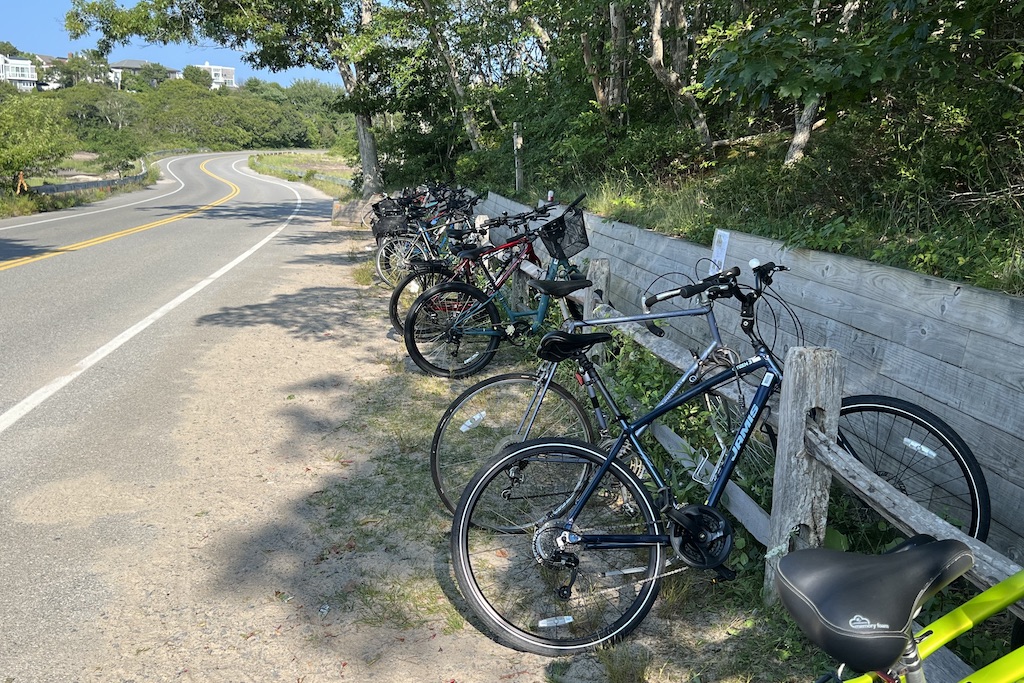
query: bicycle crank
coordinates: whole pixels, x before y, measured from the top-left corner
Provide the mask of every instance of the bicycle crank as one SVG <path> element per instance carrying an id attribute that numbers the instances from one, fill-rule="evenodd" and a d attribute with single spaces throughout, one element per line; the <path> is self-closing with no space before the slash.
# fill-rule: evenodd
<path id="1" fill-rule="evenodd" d="M 717 509 L 704 505 L 691 504 L 680 508 L 671 508 L 665 512 L 670 521 L 669 529 L 671 545 L 677 556 L 689 566 L 702 569 L 715 569 L 725 562 L 733 546 L 733 531 L 729 522 Z"/>

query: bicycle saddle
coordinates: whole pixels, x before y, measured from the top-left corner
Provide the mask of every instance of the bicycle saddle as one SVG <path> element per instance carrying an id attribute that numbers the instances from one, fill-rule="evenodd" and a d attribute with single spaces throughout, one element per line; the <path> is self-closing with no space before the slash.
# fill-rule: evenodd
<path id="1" fill-rule="evenodd" d="M 560 330 L 548 333 L 542 338 L 537 351 L 537 356 L 543 360 L 558 362 L 571 358 L 578 352 L 585 352 L 597 344 L 612 340 L 612 334 L 605 332 L 601 332 L 582 334 L 573 334 Z"/>
<path id="2" fill-rule="evenodd" d="M 460 251 L 456 254 L 457 258 L 467 260 L 474 260 L 492 248 L 492 246 L 488 244 L 484 244 L 476 247 Z"/>
<path id="3" fill-rule="evenodd" d="M 556 298 L 565 296 L 574 292 L 591 286 L 592 282 L 588 280 L 541 280 L 531 279 L 527 282 L 529 286 L 543 293 Z"/>
<path id="4" fill-rule="evenodd" d="M 819 548 L 794 551 L 780 560 L 775 584 L 783 604 L 806 635 L 831 656 L 861 672 L 888 670 L 897 662 L 908 643 L 912 619 L 923 604 L 940 590 L 973 566 L 973 556 L 966 545 L 957 540 L 942 540 L 883 555 L 864 555 Z"/>

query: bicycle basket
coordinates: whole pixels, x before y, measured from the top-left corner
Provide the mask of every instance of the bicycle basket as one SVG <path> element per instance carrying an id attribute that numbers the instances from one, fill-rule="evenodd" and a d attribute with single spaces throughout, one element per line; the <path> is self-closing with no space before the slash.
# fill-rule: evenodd
<path id="1" fill-rule="evenodd" d="M 541 226 L 541 238 L 546 249 L 553 258 L 561 260 L 566 260 L 578 254 L 589 246 L 582 210 L 574 208 L 567 211 L 561 216 Z"/>
<path id="2" fill-rule="evenodd" d="M 411 234 L 415 232 L 415 228 L 405 216 L 386 216 L 381 218 L 373 224 L 372 229 L 373 235 L 378 241 L 384 237 L 392 235 L 407 234 Z"/>
<path id="3" fill-rule="evenodd" d="M 386 216 L 397 216 L 406 214 L 404 208 L 395 199 L 387 198 L 373 204 L 372 207 L 374 213 L 378 218 L 382 218 Z"/>

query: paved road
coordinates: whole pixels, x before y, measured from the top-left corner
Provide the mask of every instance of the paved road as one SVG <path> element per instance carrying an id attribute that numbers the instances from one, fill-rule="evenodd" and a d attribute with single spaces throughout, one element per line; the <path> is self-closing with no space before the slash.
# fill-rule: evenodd
<path id="1" fill-rule="evenodd" d="M 330 200 L 310 188 L 252 174 L 241 154 L 175 157 L 162 162 L 163 179 L 151 188 L 56 214 L 0 221 L 0 573 L 0 679 L 20 682 L 57 680 L 51 675 L 89 650 L 90 634 L 80 626 L 95 620 L 116 588 L 105 584 L 96 569 L 99 557 L 113 549 L 129 550 L 153 532 L 117 514 L 122 503 L 106 485 L 130 481 L 135 492 L 174 475 L 168 433 L 198 357 L 230 331 L 230 326 L 197 325 L 202 316 L 264 299 L 289 262 L 300 254 L 297 236 L 314 221 L 329 216 Z"/>

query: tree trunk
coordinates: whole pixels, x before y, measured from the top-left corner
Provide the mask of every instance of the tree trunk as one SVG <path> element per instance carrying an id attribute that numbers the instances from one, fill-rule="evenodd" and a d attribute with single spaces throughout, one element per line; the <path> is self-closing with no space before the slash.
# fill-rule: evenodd
<path id="1" fill-rule="evenodd" d="M 580 35 L 583 50 L 584 64 L 587 72 L 590 77 L 596 100 L 603 118 L 607 120 L 608 98 L 592 50 L 588 34 L 584 32 Z"/>
<path id="2" fill-rule="evenodd" d="M 709 151 L 713 150 L 713 142 L 705 115 L 695 97 L 686 90 L 687 83 L 677 70 L 666 66 L 665 59 L 664 41 L 662 32 L 663 12 L 663 0 L 650 0 L 651 16 L 651 53 L 647 60 L 658 81 L 666 88 L 675 101 L 684 106 L 703 147 Z M 671 12 L 677 17 L 686 17 L 684 12 Z"/>
<path id="3" fill-rule="evenodd" d="M 372 129 L 372 120 L 370 115 L 366 113 L 356 113 L 355 118 L 357 138 L 363 176 L 362 193 L 363 198 L 368 198 L 374 194 L 380 193 L 383 189 L 376 139 Z"/>
<path id="4" fill-rule="evenodd" d="M 611 34 L 610 72 L 607 91 L 608 103 L 609 108 L 615 110 L 621 107 L 626 101 L 625 86 L 628 66 L 627 53 L 627 42 L 628 36 L 626 28 L 625 11 L 615 2 L 609 4 L 609 19 Z"/>
<path id="5" fill-rule="evenodd" d="M 383 191 L 383 187 L 377 143 L 372 127 L 372 111 L 364 111 L 362 106 L 355 116 L 357 143 L 363 177 L 362 192 L 363 199 Z M 345 90 L 350 97 L 358 95 L 361 77 L 358 63 L 350 63 L 344 59 L 336 62 Z M 372 21 L 373 0 L 361 0 L 361 25 L 366 26 Z"/>
<path id="6" fill-rule="evenodd" d="M 794 134 L 782 166 L 788 166 L 796 163 L 802 159 L 817 117 L 822 98 L 820 94 L 817 94 L 805 102 L 803 107 L 796 115 Z M 846 0 L 840 20 L 840 29 L 842 33 L 847 33 L 854 16 L 860 6 L 860 0 Z M 819 0 L 815 0 L 812 6 L 812 13 L 816 18 L 820 3 Z"/>
<path id="7" fill-rule="evenodd" d="M 469 105 L 465 90 L 462 85 L 460 75 L 449 45 L 437 27 L 437 23 L 430 0 L 420 0 L 425 12 L 430 34 L 447 67 L 447 77 L 463 119 L 465 128 L 472 150 L 477 152 L 480 148 L 480 130 L 474 114 Z"/>
<path id="8" fill-rule="evenodd" d="M 814 125 L 820 102 L 820 97 L 816 96 L 804 104 L 803 109 L 796 114 L 795 131 L 786 155 L 783 165 L 787 166 L 795 163 L 802 159 Z"/>
<path id="9" fill-rule="evenodd" d="M 537 39 L 542 53 L 548 58 L 549 64 L 552 68 L 557 68 L 557 59 L 554 54 L 550 52 L 551 36 L 535 18 L 531 16 L 525 16 L 520 18 Z M 509 11 L 512 16 L 518 16 L 520 8 L 518 0 L 508 0 Z"/>

